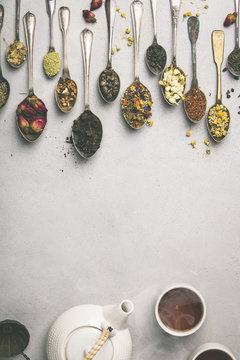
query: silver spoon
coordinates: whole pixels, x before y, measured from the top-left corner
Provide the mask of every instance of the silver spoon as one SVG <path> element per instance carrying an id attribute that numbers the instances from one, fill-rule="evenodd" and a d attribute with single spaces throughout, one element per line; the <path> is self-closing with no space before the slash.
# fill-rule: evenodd
<path id="1" fill-rule="evenodd" d="M 237 77 L 240 76 L 240 57 L 239 38 L 239 18 L 240 20 L 239 8 L 240 0 L 235 0 L 235 8 L 237 13 L 237 17 L 235 27 L 235 47 L 233 51 L 229 54 L 227 61 L 227 65 L 228 69 L 232 75 Z"/>
<path id="2" fill-rule="evenodd" d="M 217 97 L 216 104 L 212 106 L 209 110 L 207 120 L 207 126 L 209 133 L 213 140 L 217 142 L 221 142 L 225 137 L 229 129 L 230 121 L 230 113 L 228 109 L 222 103 L 222 74 L 221 69 L 223 60 L 224 52 L 224 32 L 220 30 L 212 31 L 212 41 L 214 60 L 216 64 L 217 70 Z M 226 116 L 222 117 L 224 113 Z"/>
<path id="3" fill-rule="evenodd" d="M 71 110 L 74 106 L 77 98 L 77 86 L 75 82 L 71 79 L 68 66 L 67 53 L 67 32 L 69 27 L 70 19 L 70 9 L 67 7 L 61 7 L 59 10 L 59 22 L 63 37 L 63 73 L 58 82 L 55 92 L 55 96 L 57 104 L 59 108 L 62 112 L 67 112 Z"/>
<path id="4" fill-rule="evenodd" d="M 21 0 L 16 0 L 16 12 L 15 33 L 15 41 L 8 46 L 6 54 L 6 58 L 8 63 L 11 67 L 16 68 L 20 67 L 26 59 L 27 52 L 27 48 L 26 47 L 20 40 L 19 32 L 20 24 L 20 14 Z"/>
<path id="5" fill-rule="evenodd" d="M 10 91 L 10 87 L 8 81 L 3 77 L 1 65 L 1 32 L 3 24 L 4 16 L 4 9 L 2 5 L 0 5 L 0 109 L 5 105 L 8 99 Z"/>
<path id="6" fill-rule="evenodd" d="M 164 69 L 166 64 L 167 56 L 165 49 L 160 45 L 158 44 L 157 39 L 157 20 L 156 16 L 157 8 L 157 0 L 151 0 L 152 13 L 153 19 L 154 33 L 154 37 L 152 45 L 147 48 L 145 59 L 146 59 L 146 63 L 150 71 L 155 75 L 160 75 L 161 73 Z"/>
<path id="7" fill-rule="evenodd" d="M 18 105 L 17 112 L 17 125 L 20 132 L 24 139 L 29 142 L 33 142 L 39 138 L 43 131 L 45 127 L 47 120 L 47 110 L 43 101 L 38 98 L 34 93 L 33 86 L 33 50 L 34 38 L 36 23 L 36 18 L 34 14 L 29 12 L 23 17 L 28 54 L 28 71 L 29 91 L 28 96 Z"/>
<path id="8" fill-rule="evenodd" d="M 116 12 L 116 5 L 115 0 L 105 0 L 105 8 L 107 20 L 108 30 L 108 61 L 106 69 L 100 74 L 98 81 L 98 85 L 99 91 L 103 99 L 108 103 L 114 101 L 117 97 L 119 93 L 120 87 L 120 79 L 118 75 L 112 67 L 112 45 L 113 31 Z"/>
<path id="9" fill-rule="evenodd" d="M 164 75 L 168 72 L 171 67 L 175 70 L 178 70 L 181 75 L 185 78 L 185 74 L 183 70 L 179 67 L 177 65 L 176 60 L 177 40 L 177 29 L 180 11 L 181 4 L 181 0 L 170 0 L 171 11 L 172 15 L 172 19 L 173 39 L 173 55 L 172 62 L 170 66 L 170 67 L 165 68 L 164 72 L 162 73 L 161 80 L 164 80 Z M 173 103 L 167 99 L 165 86 L 161 86 L 162 94 L 166 102 L 170 105 L 177 105 L 181 99 L 182 98 L 178 99 L 175 103 Z M 182 93 L 184 93 L 186 83 L 184 79 L 184 84 Z"/>
<path id="10" fill-rule="evenodd" d="M 135 68 L 135 79 L 133 83 L 127 88 L 121 100 L 121 110 L 124 117 L 129 126 L 134 129 L 138 129 L 145 125 L 148 121 L 151 116 L 152 99 L 150 91 L 140 82 L 139 77 L 139 49 L 140 33 L 143 11 L 143 4 L 140 0 L 136 0 L 131 3 L 131 13 L 132 17 L 134 38 Z"/>
<path id="11" fill-rule="evenodd" d="M 49 52 L 44 56 L 43 63 L 43 67 L 46 74 L 49 78 L 52 78 L 56 76 L 60 70 L 61 66 L 61 59 L 59 54 L 55 50 L 53 36 L 53 17 L 55 12 L 56 4 L 56 0 L 46 0 L 47 7 L 47 11 L 49 16 L 50 26 L 50 41 Z"/>
<path id="12" fill-rule="evenodd" d="M 94 155 L 99 148 L 101 143 L 102 137 L 102 126 L 101 122 L 97 116 L 90 111 L 89 98 L 89 86 L 90 68 L 90 64 L 92 48 L 93 35 L 92 31 L 88 29 L 84 29 L 81 33 L 81 41 L 83 57 L 84 72 L 85 84 L 85 109 L 83 113 L 75 120 L 72 129 L 72 135 L 73 143 L 78 153 L 85 159 L 89 158 Z"/>
<path id="13" fill-rule="evenodd" d="M 206 97 L 204 93 L 199 89 L 198 84 L 197 76 L 196 55 L 196 43 L 198 38 L 199 32 L 199 26 L 200 28 L 199 19 L 195 16 L 191 16 L 188 20 L 188 33 L 191 44 L 192 52 L 192 56 L 193 76 L 191 84 L 191 88 L 185 96 L 184 105 L 185 112 L 189 120 L 197 124 L 203 117 L 205 115 L 207 102 L 206 101 Z M 192 109 L 197 108 L 199 102 L 206 105 L 201 108 L 201 112 L 195 113 L 193 115 Z M 188 100 L 191 99 L 191 101 Z"/>

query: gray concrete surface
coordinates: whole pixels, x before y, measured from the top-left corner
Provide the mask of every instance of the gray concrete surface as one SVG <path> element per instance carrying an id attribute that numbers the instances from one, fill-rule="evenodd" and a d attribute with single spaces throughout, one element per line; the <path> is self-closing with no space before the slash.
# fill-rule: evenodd
<path id="1" fill-rule="evenodd" d="M 153 111 L 154 127 L 135 132 L 128 128 L 120 114 L 119 97 L 114 104 L 104 104 L 98 94 L 97 79 L 107 62 L 107 32 L 104 8 L 96 10 L 97 24 L 88 26 L 94 31 L 93 54 L 91 72 L 91 96 L 92 110 L 102 119 L 104 134 L 101 149 L 90 161 L 83 161 L 65 139 L 71 134 L 72 121 L 83 111 L 83 74 L 80 41 L 80 31 L 86 26 L 81 14 L 82 10 L 89 7 L 89 0 L 57 0 L 57 8 L 68 4 L 72 14 L 69 35 L 69 63 L 71 75 L 78 85 L 79 93 L 77 104 L 71 113 L 64 115 L 57 110 L 54 98 L 54 89 L 58 80 L 46 80 L 42 68 L 42 59 L 48 48 L 48 19 L 44 0 L 38 1 L 22 0 L 22 16 L 30 9 L 37 17 L 34 59 L 35 93 L 45 101 L 49 111 L 47 129 L 36 144 L 28 144 L 20 136 L 15 125 L 15 109 L 27 91 L 27 65 L 16 71 L 10 69 L 3 60 L 3 71 L 11 86 L 11 96 L 7 105 L 0 113 L 0 161 L 1 165 L 0 216 L 1 237 L 0 244 L 0 319 L 17 319 L 28 327 L 32 338 L 27 352 L 31 359 L 46 360 L 45 346 L 48 329 L 59 314 L 72 306 L 85 303 L 112 304 L 129 297 L 135 304 L 135 311 L 129 320 L 134 344 L 133 359 L 150 359 L 186 360 L 193 349 L 204 342 L 217 341 L 229 346 L 237 357 L 240 351 L 239 274 L 240 202 L 240 147 L 239 82 L 233 79 L 227 72 L 223 72 L 223 102 L 229 107 L 232 117 L 230 133 L 222 144 L 211 144 L 212 152 L 211 156 L 202 156 L 206 147 L 202 141 L 208 136 L 205 121 L 191 126 L 193 135 L 189 140 L 185 135 L 190 126 L 184 115 L 182 106 L 170 108 L 162 101 L 156 77 L 150 75 L 144 62 L 144 53 L 153 38 L 150 1 L 144 0 L 145 9 L 142 28 L 141 55 L 141 80 L 151 90 L 154 102 Z M 198 44 L 198 74 L 200 87 L 206 94 L 209 106 L 215 103 L 216 83 L 216 71 L 212 56 L 211 30 L 221 29 L 226 14 L 234 10 L 234 2 L 221 0 L 196 1 L 194 6 L 188 0 L 183 3 L 179 24 L 178 63 L 189 76 L 186 89 L 190 88 L 191 69 L 191 56 L 186 21 L 182 21 L 182 14 L 190 9 L 196 14 L 196 7 L 209 3 L 209 9 L 200 18 L 200 34 Z M 176 281 L 184 281 L 198 288 L 206 299 L 208 314 L 203 328 L 192 337 L 176 339 L 161 332 L 154 318 L 154 302 L 163 288 Z M 131 27 L 129 1 L 123 0 L 118 4 L 126 14 L 126 20 L 117 15 L 114 41 L 121 49 L 113 58 L 114 67 L 121 77 L 121 94 L 133 80 L 133 51 L 121 37 L 127 27 Z M 168 1 L 161 0 L 158 9 L 158 27 L 159 41 L 167 50 L 169 64 L 171 57 L 171 21 Z M 8 43 L 14 39 L 14 0 L 1 0 L 6 12 L 3 35 Z M 234 46 L 234 26 L 226 29 L 225 58 Z M 54 28 L 56 50 L 62 51 L 61 35 L 56 14 Z M 196 139 L 198 150 L 191 149 L 188 143 Z M 230 99 L 226 99 L 226 90 L 235 89 Z M 2 42 L 2 51 L 6 50 L 6 44 Z M 20 36 L 24 39 L 23 25 Z"/>

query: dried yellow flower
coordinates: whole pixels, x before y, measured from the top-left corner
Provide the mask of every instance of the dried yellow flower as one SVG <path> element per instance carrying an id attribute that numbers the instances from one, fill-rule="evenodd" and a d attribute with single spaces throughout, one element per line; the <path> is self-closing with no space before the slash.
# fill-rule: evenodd
<path id="1" fill-rule="evenodd" d="M 190 129 L 186 134 L 187 137 L 190 137 L 192 133 Z"/>

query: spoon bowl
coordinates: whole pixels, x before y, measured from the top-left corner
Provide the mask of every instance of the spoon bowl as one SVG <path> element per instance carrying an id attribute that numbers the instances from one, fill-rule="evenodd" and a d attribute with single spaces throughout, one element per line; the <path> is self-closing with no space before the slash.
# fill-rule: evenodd
<path id="1" fill-rule="evenodd" d="M 15 40 L 14 42 L 9 45 L 6 51 L 6 58 L 8 63 L 12 68 L 17 69 L 25 62 L 27 55 L 27 49 L 23 43 L 21 41 Z M 21 45 L 21 49 L 20 47 Z"/>
<path id="2" fill-rule="evenodd" d="M 227 67 L 229 71 L 233 76 L 238 77 L 240 76 L 240 57 L 239 38 L 239 23 L 240 19 L 239 8 L 240 0 L 235 0 L 235 10 L 237 14 L 237 16 L 235 24 L 235 46 L 234 50 L 230 53 L 227 59 Z"/>
<path id="3" fill-rule="evenodd" d="M 222 141 L 226 136 L 228 132 L 230 124 L 230 113 L 228 109 L 224 105 L 220 104 L 215 104 L 209 110 L 207 118 L 207 127 L 210 135 L 214 141 L 218 143 Z M 226 115 L 229 120 L 225 123 L 225 125 L 219 133 L 219 137 L 214 134 L 214 130 L 218 127 L 217 126 L 212 119 L 212 113 L 215 113 L 214 109 L 215 109 L 217 105 L 220 107 L 223 106 L 223 110 L 222 111 L 226 112 Z M 221 135 L 221 132 L 225 133 Z"/>
<path id="4" fill-rule="evenodd" d="M 74 122 L 72 130 L 72 135 L 73 143 L 77 151 L 83 158 L 87 159 L 94 155 L 96 151 L 100 148 L 102 137 L 102 126 L 101 122 L 98 117 L 89 110 L 85 110 Z"/>
<path id="5" fill-rule="evenodd" d="M 191 88 L 184 96 L 185 97 L 184 104 L 184 109 L 187 117 L 191 122 L 195 123 L 199 123 L 199 121 L 201 121 L 204 116 L 206 112 L 207 102 L 205 94 L 198 88 L 194 89 L 195 88 Z M 198 105 L 201 101 L 203 105 L 204 104 L 202 107 L 200 117 L 198 112 L 194 114 L 193 109 L 198 107 Z M 187 99 L 188 97 L 193 91 L 195 91 L 195 95 L 192 98 L 192 100 L 190 104 L 188 105 Z"/>
<path id="6" fill-rule="evenodd" d="M 157 76 L 161 74 L 165 67 L 166 66 L 167 56 L 165 49 L 155 41 L 153 41 L 152 45 L 149 46 L 147 50 L 145 55 L 145 59 L 147 66 L 151 73 L 152 73 Z"/>
<path id="7" fill-rule="evenodd" d="M 238 47 L 237 46 L 229 55 L 227 61 L 227 65 L 228 69 L 233 76 L 238 77 L 240 76 L 240 48 Z"/>
<path id="8" fill-rule="evenodd" d="M 2 76 L 0 78 L 0 93 L 4 94 L 0 96 L 0 110 L 7 102 L 9 97 L 10 91 L 10 86 L 8 81 Z"/>
<path id="9" fill-rule="evenodd" d="M 168 71 L 172 65 L 175 71 L 175 69 L 179 71 L 179 75 L 180 73 L 184 78 L 184 82 L 182 92 L 183 95 L 185 90 L 186 85 L 186 81 L 185 80 L 186 76 L 183 70 L 179 67 L 173 64 L 169 67 L 165 68 L 165 69 L 161 76 L 161 81 L 165 80 L 164 79 L 164 75 L 166 71 Z M 164 99 L 167 103 L 167 104 L 171 106 L 175 106 L 179 104 L 179 103 L 182 99 L 181 96 L 178 100 L 177 98 L 175 103 L 169 101 L 167 97 L 166 96 L 166 91 L 165 89 L 166 87 L 160 84 L 161 86 L 161 91 Z"/>
<path id="10" fill-rule="evenodd" d="M 66 113 L 70 111 L 74 106 L 76 102 L 77 96 L 77 85 L 72 79 L 68 78 L 60 77 L 60 78 L 56 87 L 55 92 L 55 98 L 59 109 L 64 113 Z M 70 98 L 66 100 L 65 95 L 64 97 L 64 92 L 69 92 L 69 90 L 71 91 L 72 89 L 72 93 L 69 94 Z M 67 85 L 64 89 L 64 84 L 69 84 Z M 61 93 L 58 92 L 61 87 Z M 71 86 L 71 89 L 69 89 L 69 86 Z"/>
<path id="11" fill-rule="evenodd" d="M 135 80 L 126 90 L 121 100 L 121 108 L 122 114 L 124 118 L 130 127 L 136 130 L 142 128 L 148 121 L 151 115 L 151 111 L 152 99 L 150 91 L 139 81 Z M 128 110 L 131 109 L 131 111 Z"/>
<path id="12" fill-rule="evenodd" d="M 110 103 L 114 101 L 117 97 L 119 93 L 120 89 L 120 79 L 118 75 L 113 68 L 108 68 L 108 67 L 104 70 L 103 70 L 99 76 L 98 81 L 98 88 L 101 96 L 105 102 Z"/>
<path id="13" fill-rule="evenodd" d="M 42 133 L 44 129 L 47 122 L 47 110 L 43 101 L 38 98 L 35 94 L 29 92 L 29 95 L 19 104 L 17 108 L 16 115 L 17 126 L 20 133 L 26 141 L 31 142 L 29 143 L 36 141 Z"/>
<path id="14" fill-rule="evenodd" d="M 105 9 L 107 22 L 108 32 L 108 60 L 106 69 L 101 72 L 98 79 L 98 88 L 101 96 L 105 102 L 110 103 L 114 101 L 117 97 L 119 93 L 120 87 L 120 80 L 119 76 L 116 72 L 112 67 L 112 44 L 114 25 L 116 13 L 116 8 L 117 8 L 115 0 L 105 0 Z"/>

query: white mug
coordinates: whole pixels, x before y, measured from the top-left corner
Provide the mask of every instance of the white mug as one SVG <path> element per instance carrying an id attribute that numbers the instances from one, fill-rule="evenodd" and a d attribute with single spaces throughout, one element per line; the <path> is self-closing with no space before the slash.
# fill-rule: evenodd
<path id="1" fill-rule="evenodd" d="M 196 360 L 198 356 L 199 356 L 205 352 L 209 351 L 210 350 L 219 350 L 228 355 L 232 360 L 236 360 L 235 356 L 231 353 L 231 352 L 226 346 L 216 343 L 207 343 L 200 346 L 191 354 L 190 359 L 191 360 Z"/>
<path id="2" fill-rule="evenodd" d="M 160 295 L 156 303 L 155 308 L 155 315 L 158 323 L 163 330 L 169 334 L 175 336 L 181 337 L 190 335 L 196 332 L 201 327 L 205 320 L 206 316 L 206 304 L 204 299 L 200 293 L 195 288 L 190 285 L 183 283 L 178 283 L 170 286 Z M 163 322 L 160 317 L 158 309 L 159 309 L 159 305 L 164 295 L 166 295 L 170 290 L 179 289 L 177 288 L 182 288 L 187 289 L 191 291 L 197 295 L 201 302 L 203 307 L 203 312 L 202 316 L 200 320 L 193 328 L 186 330 L 177 330 L 167 327 Z"/>

